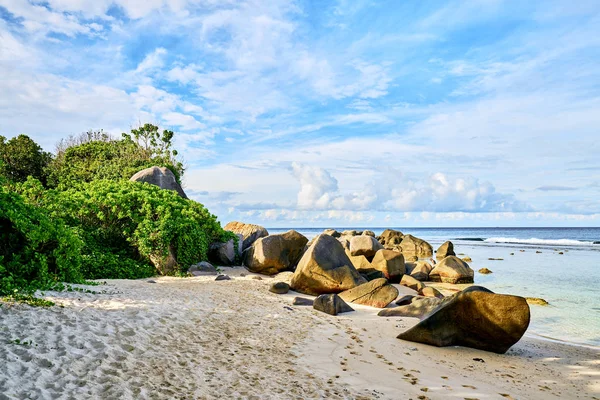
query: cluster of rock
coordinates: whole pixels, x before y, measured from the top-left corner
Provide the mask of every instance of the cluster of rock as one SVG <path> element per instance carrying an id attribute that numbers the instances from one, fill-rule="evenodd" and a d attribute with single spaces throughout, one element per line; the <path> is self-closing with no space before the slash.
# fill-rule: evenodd
<path id="1" fill-rule="evenodd" d="M 352 230 L 339 232 L 330 228 L 310 241 L 297 231 L 291 230 L 285 233 L 269 235 L 266 229 L 260 226 L 231 221 L 224 229 L 239 235 L 241 258 L 244 266 L 251 272 L 272 275 L 287 271 L 294 272 L 289 285 L 294 291 L 310 295 L 339 294 L 341 299 L 351 302 L 384 308 L 398 296 L 398 290 L 390 284 L 397 283 L 414 288 L 418 293 L 430 296 L 441 296 L 435 289 L 425 287 L 422 281 L 431 281 L 455 283 L 473 283 L 473 271 L 467 264 L 455 256 L 451 242 L 444 243 L 437 252 L 441 261 L 434 266 L 427 259 L 434 255 L 431 245 L 423 240 L 389 228 L 378 237 L 371 231 L 356 231 Z M 211 260 L 225 266 L 233 264 L 233 241 L 211 245 Z M 222 254 L 231 254 L 227 258 Z"/>
<path id="2" fill-rule="evenodd" d="M 361 304 L 381 308 L 380 316 L 416 317 L 422 321 L 399 335 L 399 339 L 439 346 L 461 345 L 499 353 L 504 353 L 521 338 L 529 325 L 530 315 L 528 303 L 543 300 L 496 294 L 482 287 L 473 286 L 446 298 L 433 287 L 424 285 L 423 281 L 454 283 L 473 283 L 474 272 L 467 263 L 470 259 L 456 257 L 452 243 L 448 241 L 436 250 L 437 263 L 428 261 L 433 255 L 432 245 L 423 240 L 388 228 L 378 237 L 371 231 L 337 231 L 330 228 L 309 242 L 307 238 L 293 230 L 271 236 L 264 227 L 233 221 L 223 228 L 237 234 L 237 239 L 222 243 L 212 243 L 209 248 L 209 259 L 219 265 L 234 265 L 240 256 L 249 271 L 273 276 L 283 271 L 293 271 L 290 283 L 276 282 L 269 289 L 272 293 L 283 294 L 292 289 L 301 293 L 318 296 L 315 300 L 294 298 L 293 305 L 312 305 L 314 309 L 333 315 L 354 310 L 347 303 Z M 146 182 L 168 190 L 175 190 L 182 198 L 188 198 L 171 171 L 166 168 L 152 167 L 136 173 L 130 181 Z M 217 275 L 216 280 L 231 279 L 226 275 L 218 275 L 218 269 L 205 261 L 191 266 L 189 273 L 196 276 Z M 414 290 L 418 294 L 405 296 L 397 300 L 394 308 L 384 308 L 398 298 L 399 290 L 390 283 L 399 283 Z M 176 262 L 171 248 L 168 257 L 156 263 L 161 271 L 168 271 Z M 485 268 L 478 271 L 483 274 L 492 272 Z"/>

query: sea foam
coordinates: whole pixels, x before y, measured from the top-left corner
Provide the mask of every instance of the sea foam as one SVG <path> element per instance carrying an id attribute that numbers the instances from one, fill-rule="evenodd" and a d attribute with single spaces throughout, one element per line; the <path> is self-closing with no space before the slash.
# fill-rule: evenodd
<path id="1" fill-rule="evenodd" d="M 485 242 L 492 243 L 499 243 L 522 244 L 540 245 L 555 246 L 594 246 L 594 242 L 586 241 L 582 241 L 570 239 L 537 239 L 539 238 L 522 239 L 510 237 L 492 237 L 484 240 Z"/>

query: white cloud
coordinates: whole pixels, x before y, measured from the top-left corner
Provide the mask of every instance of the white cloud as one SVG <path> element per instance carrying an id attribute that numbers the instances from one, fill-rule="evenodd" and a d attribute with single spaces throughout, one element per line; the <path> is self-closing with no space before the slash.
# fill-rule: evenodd
<path id="1" fill-rule="evenodd" d="M 340 192 L 337 180 L 323 168 L 303 165 L 296 162 L 292 164 L 292 173 L 300 182 L 297 205 L 300 209 L 313 210 L 362 210 L 402 212 L 411 211 L 443 212 L 454 211 L 473 212 L 528 211 L 530 207 L 514 199 L 512 195 L 497 193 L 490 182 L 481 183 L 475 179 L 451 179 L 441 173 L 435 173 L 425 182 L 403 179 L 399 175 L 392 182 L 384 176 L 378 174 L 376 179 L 368 183 L 364 189 L 352 192 Z"/>
<path id="2" fill-rule="evenodd" d="M 299 180 L 301 187 L 298 196 L 298 207 L 308 209 L 327 209 L 331 207 L 331 202 L 333 201 L 338 190 L 338 181 L 330 175 L 327 171 L 321 168 L 302 165 L 298 163 L 292 163 L 292 171 L 294 176 Z"/>
<path id="3" fill-rule="evenodd" d="M 147 55 L 138 65 L 135 72 L 139 74 L 141 73 L 150 72 L 164 66 L 164 57 L 167 53 L 167 49 L 160 47 Z"/>
<path id="4" fill-rule="evenodd" d="M 59 12 L 55 12 L 45 6 L 36 4 L 32 4 L 25 0 L 0 0 L 0 6 L 6 9 L 17 18 L 22 18 L 22 26 L 30 33 L 45 35 L 52 32 L 67 35 L 65 36 L 73 37 L 79 34 L 95 34 L 95 29 L 93 29 L 87 24 L 80 22 L 76 16 Z"/>
<path id="5" fill-rule="evenodd" d="M 169 126 L 177 126 L 184 130 L 202 129 L 207 126 L 199 122 L 192 116 L 187 114 L 183 114 L 178 112 L 166 112 L 161 115 L 161 118 L 164 123 Z"/>

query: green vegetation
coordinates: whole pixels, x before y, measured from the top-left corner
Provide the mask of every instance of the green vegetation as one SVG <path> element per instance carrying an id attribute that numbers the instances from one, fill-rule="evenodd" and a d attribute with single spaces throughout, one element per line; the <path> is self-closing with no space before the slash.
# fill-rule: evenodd
<path id="1" fill-rule="evenodd" d="M 157 126 L 146 124 L 138 129 L 133 129 L 131 135 L 123 133 L 122 138 L 118 140 L 101 131 L 90 131 L 78 136 L 73 136 L 60 142 L 57 147 L 57 153 L 49 168 L 48 182 L 51 187 L 55 187 L 103 179 L 114 180 L 127 180 L 138 171 L 155 165 L 167 167 L 173 172 L 180 184 L 183 171 L 183 166 L 181 162 L 176 160 L 177 152 L 171 149 L 174 132 L 165 130 L 160 134 Z"/>
<path id="2" fill-rule="evenodd" d="M 59 221 L 54 221 L 50 219 L 46 210 L 26 203 L 21 196 L 13 192 L 6 186 L 0 186 L 0 295 L 13 294 L 15 290 L 23 290 L 28 291 L 45 288 L 50 288 L 54 282 L 60 281 L 73 282 L 83 282 L 83 277 L 80 270 L 82 241 L 74 232 Z"/>
<path id="3" fill-rule="evenodd" d="M 147 183 L 129 182 L 129 178 L 141 169 L 155 165 L 169 167 L 179 178 L 183 172 L 183 165 L 175 159 L 177 152 L 171 149 L 173 131 L 159 132 L 158 127 L 147 124 L 116 140 L 101 131 L 93 131 L 59 142 L 56 158 L 52 158 L 24 135 L 8 141 L 1 137 L 0 214 L 0 296 L 9 296 L 35 305 L 29 297 L 36 290 L 65 290 L 65 283 L 86 283 L 85 279 L 133 279 L 162 274 L 179 274 L 192 264 L 206 259 L 210 242 L 237 239 L 233 234 L 223 231 L 217 219 L 200 203 L 182 198 L 175 191 L 163 190 Z M 16 144 L 24 150 L 20 153 L 5 153 Z"/>
<path id="4" fill-rule="evenodd" d="M 11 303 L 11 302 L 18 303 L 26 304 L 32 307 L 51 307 L 55 305 L 55 303 L 51 301 L 35 297 L 30 294 L 23 294 L 15 293 L 10 296 L 6 296 L 1 300 Z"/>
<path id="5" fill-rule="evenodd" d="M 41 147 L 26 135 L 20 135 L 9 140 L 7 140 L 4 136 L 0 136 L 0 175 L 13 182 L 23 182 L 30 176 L 39 180 L 45 184 L 47 177 L 47 167 L 51 160 L 51 154 L 43 151 Z"/>

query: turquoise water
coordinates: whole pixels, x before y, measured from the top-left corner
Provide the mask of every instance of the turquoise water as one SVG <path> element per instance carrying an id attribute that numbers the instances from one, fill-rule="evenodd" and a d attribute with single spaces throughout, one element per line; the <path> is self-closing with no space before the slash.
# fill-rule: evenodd
<path id="1" fill-rule="evenodd" d="M 600 244 L 593 243 L 600 241 L 600 228 L 447 228 L 441 229 L 427 228 L 397 229 L 426 240 L 435 248 L 447 240 L 453 240 L 456 254 L 463 253 L 474 260 L 469 264 L 476 271 L 484 266 L 494 272 L 489 275 L 475 274 L 475 283 L 486 287 L 496 292 L 531 297 L 540 297 L 550 302 L 549 306 L 531 306 L 532 320 L 527 333 L 570 342 L 600 346 Z M 298 228 L 299 232 L 310 238 L 322 232 L 322 228 Z M 349 228 L 358 230 L 369 229 L 380 235 L 382 228 Z M 280 233 L 289 229 L 270 228 L 269 233 Z M 487 260 L 490 258 L 504 258 L 499 261 Z"/>

